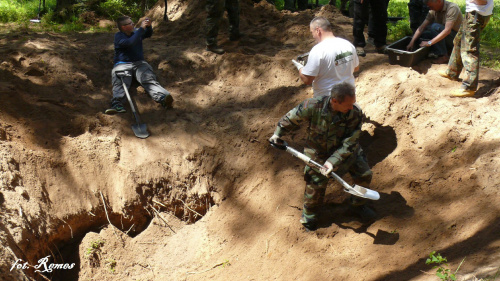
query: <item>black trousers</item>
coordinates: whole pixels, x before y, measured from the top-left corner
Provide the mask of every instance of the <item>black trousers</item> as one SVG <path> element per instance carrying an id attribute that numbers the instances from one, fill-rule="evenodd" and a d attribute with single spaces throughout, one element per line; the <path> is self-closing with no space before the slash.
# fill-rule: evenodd
<path id="1" fill-rule="evenodd" d="M 307 9 L 308 4 L 308 0 L 284 0 L 284 9 L 286 10 L 295 11 L 295 2 L 297 2 L 298 9 L 296 10 L 303 10 Z"/>
<path id="2" fill-rule="evenodd" d="M 354 46 L 359 47 L 365 47 L 366 43 L 365 38 L 363 33 L 365 26 L 371 22 L 369 34 L 374 38 L 375 47 L 386 45 L 387 29 L 387 10 L 388 0 L 363 0 L 362 4 L 360 0 L 353 0 L 354 8 L 354 21 L 353 26 Z"/>

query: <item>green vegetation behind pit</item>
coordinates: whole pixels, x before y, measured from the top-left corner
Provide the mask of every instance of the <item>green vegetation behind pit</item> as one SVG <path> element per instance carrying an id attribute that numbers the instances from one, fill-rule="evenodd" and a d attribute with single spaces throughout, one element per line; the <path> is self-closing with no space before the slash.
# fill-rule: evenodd
<path id="1" fill-rule="evenodd" d="M 113 26 L 103 28 L 97 27 L 98 19 L 106 19 L 113 20 L 117 17 L 124 14 L 130 16 L 136 21 L 150 8 L 158 1 L 150 0 L 144 1 L 145 6 L 140 6 L 139 1 L 129 0 L 71 0 L 73 4 L 64 9 L 56 10 L 56 0 L 45 0 L 45 7 L 41 6 L 39 0 L 0 0 L 0 23 L 18 23 L 21 28 L 30 28 L 42 31 L 65 32 L 78 32 L 82 31 L 93 32 L 107 32 L 115 30 Z M 500 54 L 496 50 L 500 49 L 500 0 L 494 0 L 494 10 L 489 22 L 481 36 L 481 65 L 500 70 Z M 388 23 L 388 42 L 394 42 L 401 38 L 412 34 L 409 23 L 408 0 L 390 0 L 388 10 L 389 17 L 403 17 L 403 20 Z M 462 11 L 465 12 L 465 2 L 461 0 L 449 0 L 458 4 Z M 283 10 L 284 0 L 275 0 L 274 2 L 278 10 Z M 29 19 L 38 19 L 40 15 L 41 24 L 29 24 Z M 318 0 L 319 5 L 327 5 L 330 0 Z M 310 4 L 315 5 L 317 0 L 309 0 Z M 336 0 L 336 6 L 340 8 L 340 0 Z"/>

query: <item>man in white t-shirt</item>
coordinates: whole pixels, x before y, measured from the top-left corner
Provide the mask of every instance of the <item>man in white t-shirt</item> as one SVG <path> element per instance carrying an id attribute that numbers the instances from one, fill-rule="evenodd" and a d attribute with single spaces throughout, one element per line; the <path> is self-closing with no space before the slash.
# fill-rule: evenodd
<path id="1" fill-rule="evenodd" d="M 300 77 L 304 84 L 313 86 L 314 97 L 329 95 L 333 86 L 345 81 L 355 86 L 354 72 L 359 70 L 359 60 L 354 46 L 348 41 L 341 38 L 335 37 L 332 31 L 330 22 L 325 17 L 315 17 L 310 24 L 310 30 L 314 39 L 319 43 L 312 48 L 309 54 L 307 62 L 305 66 L 293 60 L 292 61 L 298 69 Z"/>

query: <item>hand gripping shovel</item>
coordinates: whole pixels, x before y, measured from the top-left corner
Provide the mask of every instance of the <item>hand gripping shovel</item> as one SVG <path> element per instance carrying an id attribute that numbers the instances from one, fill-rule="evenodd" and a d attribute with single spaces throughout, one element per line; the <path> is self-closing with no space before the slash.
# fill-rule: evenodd
<path id="1" fill-rule="evenodd" d="M 131 76 L 130 74 L 123 72 L 116 72 L 116 74 L 120 79 L 122 83 L 125 93 L 130 105 L 133 114 L 137 123 L 131 126 L 134 133 L 138 138 L 146 138 L 149 136 L 149 132 L 147 130 L 147 125 L 141 122 L 138 112 L 136 112 L 133 102 L 129 93 L 126 85 L 123 79 L 123 77 L 127 76 Z"/>
<path id="2" fill-rule="evenodd" d="M 344 191 L 351 194 L 359 197 L 368 199 L 373 200 L 378 200 L 380 197 L 379 193 L 375 191 L 355 184 L 351 186 L 335 173 L 332 171 L 330 175 L 344 187 Z M 272 147 L 287 151 L 289 153 L 305 162 L 309 166 L 318 168 L 318 169 L 322 167 L 322 165 L 314 161 L 309 157 L 290 147 L 285 141 L 281 144 L 270 142 Z"/>

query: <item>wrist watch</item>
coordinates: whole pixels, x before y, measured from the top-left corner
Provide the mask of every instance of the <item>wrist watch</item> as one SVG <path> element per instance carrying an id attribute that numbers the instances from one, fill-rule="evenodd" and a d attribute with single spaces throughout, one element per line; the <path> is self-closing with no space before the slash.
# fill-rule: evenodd
<path id="1" fill-rule="evenodd" d="M 430 39 L 427 43 L 428 46 L 432 46 L 432 42 Z"/>

